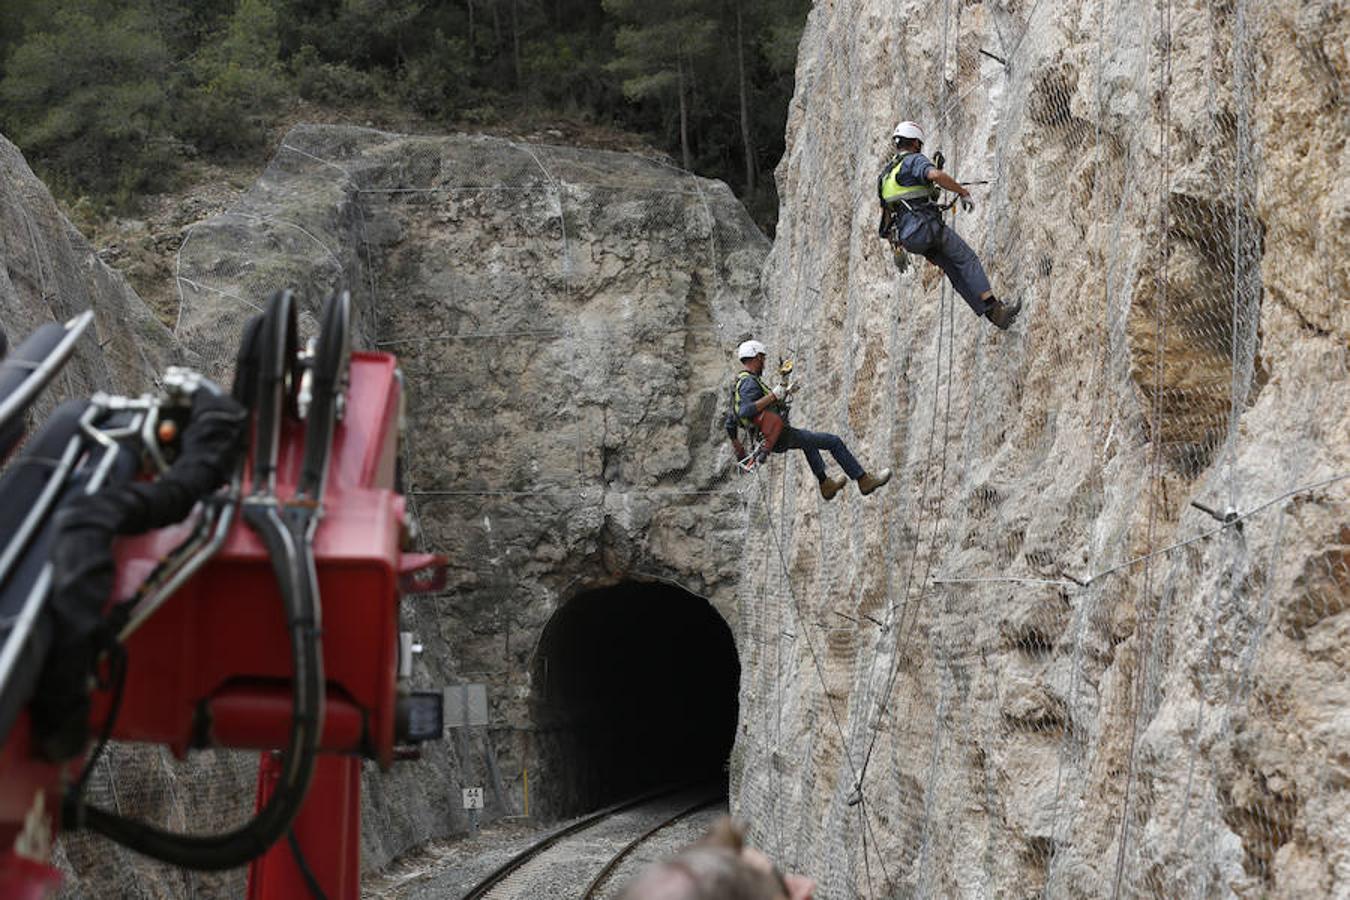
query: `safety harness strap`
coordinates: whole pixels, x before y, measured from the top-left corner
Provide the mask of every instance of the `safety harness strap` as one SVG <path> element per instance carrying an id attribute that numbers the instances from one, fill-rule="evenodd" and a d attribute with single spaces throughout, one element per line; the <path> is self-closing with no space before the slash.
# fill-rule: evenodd
<path id="1" fill-rule="evenodd" d="M 732 388 L 731 407 L 738 420 L 748 431 L 755 427 L 751 418 L 744 417 L 739 414 L 740 404 L 739 400 L 740 386 L 745 378 L 753 378 L 766 396 L 772 391 L 763 380 L 749 371 L 741 371 L 737 376 Z M 778 406 L 776 401 L 773 406 Z"/>

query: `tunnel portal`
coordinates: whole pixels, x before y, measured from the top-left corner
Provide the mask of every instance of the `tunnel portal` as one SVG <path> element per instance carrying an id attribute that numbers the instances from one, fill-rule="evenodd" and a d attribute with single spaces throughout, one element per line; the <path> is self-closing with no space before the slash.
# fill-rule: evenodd
<path id="1" fill-rule="evenodd" d="M 534 715 L 540 757 L 542 806 L 557 815 L 577 814 L 643 790 L 672 782 L 724 777 L 737 723 L 740 666 L 730 628 L 718 612 L 704 599 L 667 584 L 629 581 L 577 595 L 554 614 L 543 631 L 533 663 Z"/>

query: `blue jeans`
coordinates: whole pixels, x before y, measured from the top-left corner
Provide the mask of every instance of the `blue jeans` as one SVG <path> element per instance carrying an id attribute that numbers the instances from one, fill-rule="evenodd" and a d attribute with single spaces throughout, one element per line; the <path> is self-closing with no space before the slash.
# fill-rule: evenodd
<path id="1" fill-rule="evenodd" d="M 798 449 L 802 450 L 813 473 L 819 481 L 826 477 L 825 465 L 820 450 L 828 450 L 850 479 L 857 480 L 866 472 L 838 435 L 821 432 L 814 432 L 788 426 L 784 429 L 772 452 L 781 453 L 791 449 Z"/>
<path id="2" fill-rule="evenodd" d="M 991 304 L 981 298 L 981 294 L 991 289 L 989 281 L 976 254 L 953 229 L 944 225 L 940 231 L 938 240 L 921 254 L 941 268 L 954 288 L 978 316 L 983 316 Z"/>

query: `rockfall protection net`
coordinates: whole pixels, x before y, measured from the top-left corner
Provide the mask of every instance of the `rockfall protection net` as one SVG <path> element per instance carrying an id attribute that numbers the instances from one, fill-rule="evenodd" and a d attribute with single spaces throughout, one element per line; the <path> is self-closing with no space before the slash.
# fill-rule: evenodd
<path id="1" fill-rule="evenodd" d="M 933 0 L 916 13 L 943 24 L 941 46 L 901 47 L 892 63 L 914 111 L 960 176 L 991 179 L 975 214 L 955 219 L 1004 295 L 1025 300 L 1022 323 L 993 339 L 943 282 L 938 298 L 912 275 L 895 279 L 896 320 L 879 336 L 892 379 L 882 398 L 884 433 L 854 434 L 848 413 L 854 383 L 874 384 L 876 361 L 858 349 L 868 309 L 850 292 L 840 327 L 853 343 L 830 347 L 815 336 L 822 290 L 848 261 L 821 254 L 784 280 L 764 326 L 736 256 L 761 252 L 700 181 L 656 162 L 597 166 L 592 155 L 488 139 L 407 139 L 370 132 L 296 131 L 237 212 L 192 231 L 179 253 L 180 335 L 215 364 L 228 365 L 237 326 L 271 288 L 298 286 L 311 309 L 336 284 L 352 287 L 368 341 L 400 354 L 411 390 L 407 485 L 429 549 L 451 551 L 457 595 L 530 608 L 529 591 L 568 594 L 547 572 L 580 547 L 631 576 L 671 579 L 710 596 L 737 577 L 744 724 L 732 768 L 769 850 L 846 896 L 1264 894 L 1277 886 L 1346 883 L 1321 841 L 1343 815 L 1343 728 L 1333 702 L 1346 688 L 1341 615 L 1350 601 L 1345 472 L 1326 468 L 1319 411 L 1344 406 L 1345 347 L 1313 361 L 1302 398 L 1306 434 L 1272 437 L 1256 467 L 1243 420 L 1267 385 L 1260 328 L 1277 242 L 1324 240 L 1265 223 L 1253 188 L 1270 152 L 1256 125 L 1273 78 L 1261 48 L 1285 38 L 1251 0 L 1193 5 L 1109 0 L 1089 9 Z M 795 452 L 747 477 L 734 473 L 719 430 L 741 331 L 768 338 L 808 383 L 796 424 L 829 430 L 897 462 L 894 482 L 869 501 L 822 504 Z M 492 679 L 494 693 L 526 688 L 527 648 L 511 647 L 510 627 L 539 628 L 549 609 L 502 614 L 506 660 L 486 676 L 457 659 L 455 674 Z M 709 559 L 676 564 L 654 544 L 702 528 Z M 1070 301 L 1083 310 L 1071 333 L 1037 331 L 1037 313 Z M 1338 297 L 1344 272 L 1327 259 L 1295 279 Z M 1345 332 L 1344 305 L 1330 303 L 1307 328 Z M 873 146 L 876 122 L 859 116 L 848 142 Z M 843 104 L 861 111 L 867 78 L 856 77 Z M 1024 400 L 1061 391 L 1061 407 Z M 513 737 L 493 732 L 504 757 Z M 577 536 L 601 529 L 598 548 Z"/>
<path id="2" fill-rule="evenodd" d="M 731 351 L 752 323 L 766 241 L 726 188 L 653 160 L 625 154 L 520 144 L 492 137 L 418 138 L 359 129 L 301 128 L 291 132 L 258 185 L 228 214 L 197 226 L 186 236 L 178 255 L 179 336 L 218 375 L 229 369 L 240 325 L 272 290 L 289 287 L 301 294 L 302 332 L 314 332 L 312 314 L 325 294 L 339 285 L 352 290 L 361 346 L 397 353 L 409 389 L 403 480 L 426 549 L 448 554 L 452 585 L 442 598 L 405 603 L 405 621 L 427 645 L 424 687 L 486 681 L 493 706 L 491 728 L 428 746 L 420 767 L 396 767 L 387 783 L 410 777 L 439 782 L 445 790 L 409 789 L 397 805 L 426 809 L 424 836 L 464 822 L 457 786 L 487 785 L 489 813 L 520 813 L 525 805 L 522 770 L 551 738 L 529 727 L 531 654 L 544 623 L 562 601 L 619 573 L 634 579 L 670 581 L 702 597 L 720 590 L 731 606 L 747 498 L 755 481 L 737 474 L 722 428 L 734 364 Z M 415 839 L 392 806 L 375 800 L 366 830 L 368 862 L 378 866 Z M 530 779 L 535 814 L 566 786 L 532 767 Z M 690 532 L 706 533 L 712 553 L 682 551 Z"/>
<path id="3" fill-rule="evenodd" d="M 757 544 L 761 562 L 751 629 L 770 643 L 742 651 L 757 719 L 745 752 L 745 788 L 778 857 L 804 865 L 842 896 L 1258 896 L 1273 890 L 1324 892 L 1347 882 L 1338 830 L 1343 772 L 1344 632 L 1350 577 L 1346 524 L 1350 473 L 1328 466 L 1325 446 L 1346 442 L 1336 385 L 1344 385 L 1348 353 L 1334 342 L 1299 371 L 1303 433 L 1256 441 L 1241 421 L 1267 383 L 1258 325 L 1272 285 L 1301 284 L 1310 296 L 1328 295 L 1309 331 L 1345 332 L 1345 264 L 1318 254 L 1328 235 L 1266 230 L 1255 192 L 1268 148 L 1255 124 L 1273 80 L 1297 74 L 1266 71 L 1271 47 L 1284 42 L 1315 58 L 1321 38 L 1294 38 L 1251 3 L 984 4 L 936 0 L 912 11 L 914 21 L 941 22 L 942 44 L 898 42 L 888 58 L 898 90 L 863 101 L 867 76 L 850 80 L 854 97 L 809 97 L 857 113 L 842 148 L 874 146 L 897 114 L 929 124 L 928 149 L 943 148 L 957 177 L 993 180 L 975 215 L 955 220 L 985 262 L 1000 295 L 1025 300 L 1024 324 L 994 340 L 944 282 L 934 311 L 914 275 L 896 279 L 897 310 L 884 353 L 897 379 L 881 401 L 889 433 L 868 433 L 866 446 L 892 448 L 902 465 L 878 520 L 852 506 L 803 511 L 800 485 L 762 483 L 772 515 Z M 837 357 L 846 386 L 869 360 L 814 340 L 809 287 L 833 281 L 828 262 L 807 259 L 774 325 L 781 342 L 802 341 L 804 369 L 818 366 L 812 351 Z M 1297 88 L 1344 140 L 1343 86 L 1333 78 Z M 1314 266 L 1282 281 L 1277 241 L 1304 242 Z M 1037 329 L 1037 315 L 1053 304 L 1082 310 L 1072 331 Z M 823 70 L 853 49 L 827 43 L 803 51 Z M 855 290 L 848 296 L 843 334 L 857 334 Z"/>

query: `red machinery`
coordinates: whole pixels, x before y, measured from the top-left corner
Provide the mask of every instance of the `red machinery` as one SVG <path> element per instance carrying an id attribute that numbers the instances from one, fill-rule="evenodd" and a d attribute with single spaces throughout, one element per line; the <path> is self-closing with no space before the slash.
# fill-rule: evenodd
<path id="1" fill-rule="evenodd" d="M 187 522 L 116 540 L 111 594 L 101 587 L 103 640 L 91 638 L 90 669 L 75 680 L 51 674 L 51 657 L 80 656 L 80 644 L 67 644 L 59 599 L 46 639 L 32 602 L 7 619 L 35 623 L 5 635 L 10 658 L 50 657 L 29 691 L 37 699 L 14 714 L 0 754 L 0 896 L 43 896 L 56 874 L 45 862 L 56 829 L 81 824 L 148 855 L 186 867 L 216 869 L 249 863 L 249 898 L 359 897 L 360 774 L 363 757 L 388 769 L 404 746 L 441 735 L 440 693 L 414 694 L 406 689 L 411 662 L 397 625 L 400 594 L 441 587 L 445 563 L 437 557 L 404 553 L 409 527 L 396 476 L 403 385 L 392 355 L 348 351 L 350 312 L 345 294 L 329 299 L 317 341 L 298 353 L 293 303 L 286 293 L 276 295 L 246 337 L 234 393 L 249 409 L 250 453 L 225 473 L 226 488 L 191 498 L 196 514 Z M 86 556 L 72 537 L 139 531 L 166 514 L 154 499 L 128 512 L 160 482 L 197 483 L 184 475 L 198 421 L 219 427 L 229 419 L 229 398 L 204 398 L 209 382 L 176 369 L 160 396 L 120 402 L 99 395 L 90 402 L 102 412 L 80 412 L 82 446 L 66 487 L 42 490 L 59 498 L 78 495 L 52 528 L 49 550 L 40 540 L 48 531 L 33 526 L 25 540 L 39 573 L 22 597 L 62 596 L 62 585 L 101 584 L 95 563 L 81 576 Z M 164 744 L 180 756 L 199 746 L 261 750 L 255 820 L 231 833 L 207 837 L 173 835 L 82 804 L 83 774 L 103 745 L 88 750 L 91 731 L 114 739 Z M 65 685 L 85 683 L 95 673 L 101 684 L 75 716 L 44 711 L 43 705 Z M 21 580 L 22 566 L 7 571 L 0 553 L 0 579 Z M 148 457 L 153 478 L 134 474 Z M 0 736 L 9 723 L 0 708 Z"/>

